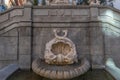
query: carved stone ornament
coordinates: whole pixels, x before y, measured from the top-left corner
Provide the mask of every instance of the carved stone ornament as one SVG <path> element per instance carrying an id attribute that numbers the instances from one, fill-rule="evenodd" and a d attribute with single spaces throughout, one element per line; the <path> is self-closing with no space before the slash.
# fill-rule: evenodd
<path id="1" fill-rule="evenodd" d="M 67 35 L 67 30 L 63 30 L 64 34 L 63 36 L 58 36 L 57 33 L 58 32 L 60 31 L 54 30 L 55 38 L 48 42 L 46 45 L 45 54 L 44 52 L 45 56 L 44 54 L 45 61 L 46 63 L 51 64 L 61 65 L 72 64 L 75 62 L 77 62 L 77 57 L 75 44 L 68 38 L 66 37 Z"/>
<path id="2" fill-rule="evenodd" d="M 97 5 L 100 5 L 100 1 L 98 0 L 89 0 L 89 5 L 93 6 Z"/>
<path id="3" fill-rule="evenodd" d="M 54 29 L 56 30 L 54 30 L 55 38 L 54 38 L 47 43 L 46 44 L 44 55 L 44 59 L 42 59 L 38 58 L 33 61 L 32 66 L 32 70 L 37 74 L 41 76 L 55 80 L 59 80 L 70 79 L 78 76 L 83 74 L 89 70 L 90 66 L 89 61 L 86 59 L 85 58 L 81 59 L 78 60 L 77 57 L 76 48 L 74 43 L 68 38 L 67 37 L 67 30 L 62 30 L 62 34 L 63 32 L 64 34 L 65 35 L 61 36 L 58 35 L 59 31 L 59 30 Z"/>
<path id="4" fill-rule="evenodd" d="M 76 5 L 76 0 L 71 0 L 71 3 L 70 0 L 46 0 L 46 4 L 49 5 Z"/>

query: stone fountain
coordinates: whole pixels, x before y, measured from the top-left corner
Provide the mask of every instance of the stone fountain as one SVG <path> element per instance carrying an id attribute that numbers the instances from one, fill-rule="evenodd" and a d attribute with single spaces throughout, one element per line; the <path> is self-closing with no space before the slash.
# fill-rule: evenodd
<path id="1" fill-rule="evenodd" d="M 39 58 L 33 61 L 32 66 L 33 71 L 37 74 L 44 77 L 52 79 L 58 79 L 56 80 L 63 79 L 61 80 L 66 79 L 70 79 L 78 76 L 86 72 L 87 72 L 90 67 L 90 65 L 88 61 L 86 60 L 88 59 L 82 58 L 84 59 L 80 59 L 76 58 L 78 57 L 76 50 L 75 44 L 68 38 L 67 37 L 67 30 L 62 30 L 62 33 L 63 31 L 64 35 L 60 36 L 57 34 L 61 31 L 58 30 L 53 30 L 54 34 L 55 34 L 55 38 L 50 41 L 47 43 L 46 44 L 44 55 L 44 59 L 41 59 Z"/>

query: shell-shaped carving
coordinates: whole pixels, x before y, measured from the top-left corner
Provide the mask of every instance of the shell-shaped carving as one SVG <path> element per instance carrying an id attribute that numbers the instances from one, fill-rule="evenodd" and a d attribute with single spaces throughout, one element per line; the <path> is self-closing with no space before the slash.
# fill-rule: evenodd
<path id="1" fill-rule="evenodd" d="M 64 33 L 66 33 L 62 36 L 57 35 L 57 32 L 59 31 L 55 30 L 54 29 L 55 37 L 55 38 L 50 41 L 46 44 L 45 55 L 44 54 L 45 61 L 46 63 L 51 64 L 63 65 L 70 64 L 74 64 L 72 63 L 77 62 L 77 56 L 75 44 L 68 38 L 66 37 L 67 35 L 67 30 L 63 30 Z"/>
<path id="2" fill-rule="evenodd" d="M 51 50 L 53 53 L 53 54 L 57 55 L 60 54 L 67 55 L 71 50 L 71 46 L 70 48 L 69 44 L 61 42 L 59 42 L 54 44 L 53 43 Z"/>

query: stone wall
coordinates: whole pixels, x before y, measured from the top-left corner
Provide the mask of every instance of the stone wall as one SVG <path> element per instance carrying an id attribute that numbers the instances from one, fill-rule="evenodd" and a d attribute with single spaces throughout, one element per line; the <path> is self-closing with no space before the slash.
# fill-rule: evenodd
<path id="1" fill-rule="evenodd" d="M 120 59 L 119 61 L 120 56 L 119 52 L 120 52 L 119 50 L 120 48 L 119 44 L 120 46 L 120 16 L 119 14 L 120 12 L 114 9 L 110 10 L 112 9 L 106 9 L 100 8 L 99 12 L 100 10 L 99 16 L 100 16 L 99 20 L 103 22 L 101 22 L 102 30 L 102 31 L 104 35 L 103 34 L 104 50 L 105 48 L 104 53 L 105 61 L 109 60 L 107 59 L 109 58 L 113 59 L 113 60 L 117 67 L 118 66 L 120 69 Z"/>
<path id="2" fill-rule="evenodd" d="M 19 64 L 21 68 L 30 68 L 31 60 L 31 8 L 29 7 L 24 8 L 22 7 L 15 7 L 0 14 L 0 68 L 1 68 L 9 64 L 11 64 L 15 63 Z"/>
<path id="3" fill-rule="evenodd" d="M 109 58 L 113 58 L 116 64 L 120 67 L 120 63 L 119 58 L 120 58 L 119 51 L 120 45 L 119 47 L 120 41 L 119 27 L 120 21 L 120 12 L 115 9 L 109 7 L 97 6 L 45 6 L 37 6 L 33 7 L 29 6 L 24 6 L 26 7 L 15 7 L 0 14 L 0 67 L 13 63 L 18 63 L 21 68 L 25 69 L 29 69 L 31 68 L 31 64 L 34 59 L 38 57 L 43 58 L 44 54 L 45 44 L 49 41 L 54 38 L 53 29 L 57 28 L 62 29 L 67 29 L 68 31 L 68 38 L 70 38 L 75 44 L 77 49 L 78 57 L 80 58 L 87 57 L 89 60 L 91 64 L 92 68 L 104 68 L 105 66 L 105 61 Z"/>

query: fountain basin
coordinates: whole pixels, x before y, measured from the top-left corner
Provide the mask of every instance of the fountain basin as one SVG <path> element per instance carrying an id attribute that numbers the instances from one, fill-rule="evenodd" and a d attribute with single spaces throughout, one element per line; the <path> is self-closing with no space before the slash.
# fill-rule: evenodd
<path id="1" fill-rule="evenodd" d="M 39 58 L 35 60 L 34 61 L 32 64 L 32 68 L 35 73 L 41 76 L 52 79 L 70 79 L 78 76 L 86 72 L 87 72 L 90 67 L 90 65 L 88 61 L 86 59 L 78 60 L 78 63 L 76 63 L 68 65 L 61 66 L 55 65 L 51 65 L 47 64 L 44 60 L 42 60 Z"/>

